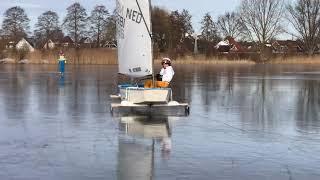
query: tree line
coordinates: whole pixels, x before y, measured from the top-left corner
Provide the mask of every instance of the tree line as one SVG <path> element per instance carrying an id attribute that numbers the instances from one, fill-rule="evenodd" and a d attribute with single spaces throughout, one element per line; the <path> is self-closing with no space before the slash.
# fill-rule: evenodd
<path id="1" fill-rule="evenodd" d="M 12 7 L 5 11 L 4 15 L 4 19 L 2 23 L 2 28 L 0 32 L 3 39 L 8 39 L 14 41 L 19 40 L 24 37 L 28 37 L 28 35 L 33 34 L 34 39 L 38 41 L 37 43 L 45 42 L 49 40 L 60 40 L 64 37 L 66 32 L 71 37 L 77 46 L 80 42 L 81 38 L 86 37 L 93 38 L 96 45 L 98 47 L 102 39 L 113 40 L 114 36 L 109 34 L 114 34 L 115 30 L 115 24 L 112 16 L 104 5 L 97 5 L 91 12 L 89 17 L 85 8 L 79 3 L 74 3 L 67 8 L 67 15 L 60 24 L 58 13 L 51 11 L 46 11 L 39 16 L 34 28 L 34 32 L 30 33 L 30 20 L 23 8 L 18 6 Z"/>
<path id="2" fill-rule="evenodd" d="M 296 0 L 292 1 L 278 0 L 241 0 L 239 5 L 234 11 L 228 12 L 219 16 L 214 20 L 210 13 L 206 13 L 201 20 L 201 32 L 198 40 L 202 41 L 204 53 L 208 53 L 210 49 L 220 41 L 230 37 L 234 38 L 240 41 L 254 41 L 258 46 L 258 51 L 262 51 L 266 44 L 270 43 L 281 35 L 292 37 L 300 43 L 305 53 L 312 56 L 319 49 L 320 39 L 320 0 Z M 184 48 L 180 45 L 187 40 L 185 34 L 192 34 L 194 31 L 191 22 L 191 16 L 187 10 L 169 12 L 163 9 L 157 7 L 153 9 L 152 15 L 155 36 L 158 43 L 158 47 L 163 50 L 174 49 L 178 50 Z"/>
<path id="3" fill-rule="evenodd" d="M 232 37 L 239 40 L 255 41 L 262 47 L 282 34 L 288 34 L 301 42 L 306 53 L 310 55 L 314 54 L 318 46 L 320 34 L 320 0 L 297 0 L 288 2 L 284 0 L 241 0 L 238 8 L 232 12 L 228 12 L 217 17 L 216 20 L 207 12 L 203 17 L 201 23 L 201 33 L 198 38 L 203 43 L 203 51 L 208 51 L 214 44 L 227 37 Z M 72 38 L 76 46 L 78 46 L 82 37 L 89 37 L 94 40 L 95 47 L 100 47 L 101 41 L 115 41 L 116 24 L 115 11 L 110 13 L 104 5 L 96 5 L 88 16 L 86 9 L 81 4 L 77 2 L 67 7 L 67 14 L 60 23 L 58 13 L 51 11 L 46 11 L 40 15 L 32 33 L 30 32 L 30 21 L 24 9 L 18 6 L 10 8 L 5 12 L 0 35 L 5 39 L 17 40 L 32 34 L 38 42 L 45 42 L 51 39 L 55 40 L 63 38 L 65 32 Z M 191 36 L 194 35 L 194 29 L 191 22 L 192 16 L 187 9 L 171 11 L 160 7 L 152 7 L 153 40 L 155 45 L 154 49 L 160 53 L 173 51 L 173 53 L 182 54 L 191 48 L 193 42 Z"/>

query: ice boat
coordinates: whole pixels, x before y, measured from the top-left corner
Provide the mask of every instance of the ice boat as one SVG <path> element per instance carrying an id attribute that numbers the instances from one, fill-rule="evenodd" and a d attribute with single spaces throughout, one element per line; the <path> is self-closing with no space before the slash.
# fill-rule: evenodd
<path id="1" fill-rule="evenodd" d="M 118 64 L 118 72 L 131 78 L 153 77 L 153 82 L 155 78 L 153 66 L 151 23 L 151 4 L 149 0 L 117 0 L 116 7 L 117 22 Z M 111 111 L 113 114 L 126 113 L 131 112 L 140 114 L 143 113 L 150 113 L 154 114 L 160 112 L 169 113 L 166 115 L 176 115 L 180 116 L 183 114 L 189 114 L 189 105 L 186 103 L 178 103 L 172 99 L 172 88 L 144 88 L 143 86 L 128 84 L 120 84 L 118 87 L 119 91 L 117 95 L 111 95 L 112 100 L 111 107 Z"/>

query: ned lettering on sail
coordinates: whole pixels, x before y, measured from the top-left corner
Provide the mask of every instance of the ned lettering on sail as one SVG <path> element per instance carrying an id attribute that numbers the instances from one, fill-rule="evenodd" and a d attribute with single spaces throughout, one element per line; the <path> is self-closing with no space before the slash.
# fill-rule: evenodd
<path id="1" fill-rule="evenodd" d="M 123 39 L 124 39 L 124 27 L 125 29 L 127 22 L 125 21 L 130 20 L 138 24 L 142 23 L 143 17 L 140 11 L 136 10 L 131 7 L 125 7 L 122 2 L 121 4 L 118 0 L 116 2 L 116 16 L 117 30 L 117 34 L 118 38 Z"/>
<path id="2" fill-rule="evenodd" d="M 129 19 L 138 24 L 140 24 L 142 20 L 142 14 L 139 12 L 135 10 L 127 8 L 126 15 L 126 19 Z M 125 26 L 125 19 L 121 14 L 123 13 L 118 13 L 122 11 L 120 10 L 118 10 L 117 15 L 117 21 L 120 27 L 124 28 Z"/>
<path id="3" fill-rule="evenodd" d="M 139 24 L 141 23 L 142 19 L 142 14 L 139 12 L 135 10 L 127 8 L 126 18 L 129 19 L 130 19 L 135 22 Z"/>

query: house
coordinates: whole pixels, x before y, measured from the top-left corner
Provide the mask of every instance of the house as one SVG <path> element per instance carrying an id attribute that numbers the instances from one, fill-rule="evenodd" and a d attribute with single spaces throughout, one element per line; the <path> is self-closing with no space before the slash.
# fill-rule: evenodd
<path id="1" fill-rule="evenodd" d="M 22 50 L 26 49 L 30 52 L 34 52 L 35 50 L 33 46 L 33 42 L 32 44 L 31 41 L 26 40 L 28 39 L 23 38 L 14 45 L 14 42 L 12 41 L 9 42 L 9 46 L 7 47 L 11 48 L 15 47 L 18 50 Z"/>
<path id="2" fill-rule="evenodd" d="M 43 46 L 42 48 L 45 49 L 54 49 L 56 47 L 56 43 L 54 43 L 50 38 Z"/>
<path id="3" fill-rule="evenodd" d="M 228 43 L 231 47 L 230 51 L 233 52 L 243 52 L 244 50 L 240 43 L 236 41 L 233 37 L 229 36 L 227 36 L 225 40 L 226 43 L 227 41 L 227 45 Z"/>
<path id="4" fill-rule="evenodd" d="M 245 52 L 247 51 L 246 47 L 243 47 L 241 43 L 237 42 L 233 37 L 229 36 L 227 36 L 224 41 L 220 41 L 216 46 L 216 49 L 220 52 L 233 52 L 238 53 Z"/>
<path id="5" fill-rule="evenodd" d="M 111 41 L 106 41 L 102 46 L 102 47 L 109 48 L 117 48 L 117 46 L 115 42 Z"/>
<path id="6" fill-rule="evenodd" d="M 102 40 L 100 43 L 100 47 L 105 48 L 117 48 L 117 42 L 116 41 L 112 41 Z"/>
<path id="7" fill-rule="evenodd" d="M 74 46 L 74 42 L 71 37 L 67 36 L 66 36 L 60 41 L 60 45 L 63 47 L 70 47 Z"/>
<path id="8" fill-rule="evenodd" d="M 256 52 L 258 48 L 257 47 L 257 43 L 253 41 L 237 41 L 232 37 L 230 36 L 226 37 L 225 42 L 231 46 L 230 52 L 241 53 Z"/>
<path id="9" fill-rule="evenodd" d="M 11 49 L 15 47 L 16 43 L 15 41 L 9 41 L 6 45 L 6 49 Z"/>
<path id="10" fill-rule="evenodd" d="M 79 42 L 81 47 L 90 48 L 94 47 L 95 44 L 93 40 L 92 39 L 88 37 L 85 37 L 79 40 L 81 41 Z"/>
<path id="11" fill-rule="evenodd" d="M 244 50 L 244 51 L 249 52 L 257 52 L 258 50 L 258 46 L 256 42 L 252 41 L 242 41 L 240 42 L 239 42 L 241 46 Z"/>
<path id="12" fill-rule="evenodd" d="M 214 47 L 216 48 L 218 52 L 227 53 L 229 52 L 232 47 L 232 45 L 230 45 L 228 41 L 221 41 Z"/>
<path id="13" fill-rule="evenodd" d="M 303 51 L 303 49 L 300 42 L 299 41 L 287 40 L 277 40 L 271 43 L 273 49 L 273 53 L 280 54 L 291 54 L 302 53 Z"/>

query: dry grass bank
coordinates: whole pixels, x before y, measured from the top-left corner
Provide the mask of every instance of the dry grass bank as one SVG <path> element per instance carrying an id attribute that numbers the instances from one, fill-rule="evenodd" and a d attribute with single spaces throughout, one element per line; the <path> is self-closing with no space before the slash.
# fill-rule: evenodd
<path id="1" fill-rule="evenodd" d="M 68 64 L 89 64 L 87 65 L 94 64 L 108 64 L 112 65 L 113 64 L 117 64 L 117 54 L 116 50 L 110 49 L 81 49 L 79 50 L 71 49 L 64 51 L 64 53 Z M 54 51 L 40 51 L 36 50 L 35 52 L 30 53 L 26 55 L 25 59 L 28 59 L 27 63 L 34 64 L 57 64 L 58 62 L 59 52 L 58 50 Z M 17 54 L 10 54 L 8 58 L 10 59 L 14 59 L 14 63 L 18 63 L 19 57 Z"/>
<path id="2" fill-rule="evenodd" d="M 79 50 L 71 49 L 64 51 L 68 64 L 101 65 L 113 65 L 117 64 L 117 49 L 81 49 Z M 182 58 L 178 58 L 173 60 L 174 64 L 228 64 L 256 64 L 257 62 L 247 59 L 242 59 L 232 60 L 225 58 L 221 57 L 212 57 L 208 58 L 203 55 L 192 56 L 190 55 Z M 24 58 L 29 60 L 24 62 L 32 64 L 57 64 L 59 51 L 37 51 L 30 53 Z M 298 55 L 297 56 L 287 57 L 278 57 L 272 60 L 263 63 L 272 64 L 320 64 L 320 55 L 310 57 L 306 56 Z M 19 55 L 12 53 L 4 59 L 4 63 L 19 63 Z M 157 58 L 155 61 L 156 64 L 160 64 L 162 58 Z"/>
<path id="3" fill-rule="evenodd" d="M 205 56 L 200 55 L 198 56 L 187 56 L 183 58 L 179 58 L 175 60 L 173 60 L 173 63 L 178 64 L 256 64 L 256 62 L 247 59 L 233 60 L 229 60 L 225 58 L 210 57 L 210 58 L 205 57 Z M 156 59 L 155 62 L 157 63 L 161 63 L 161 59 Z"/>
<path id="4" fill-rule="evenodd" d="M 309 57 L 307 56 L 297 56 L 282 58 L 277 58 L 270 61 L 267 63 L 276 64 L 320 64 L 320 55 L 316 55 L 314 56 Z"/>

